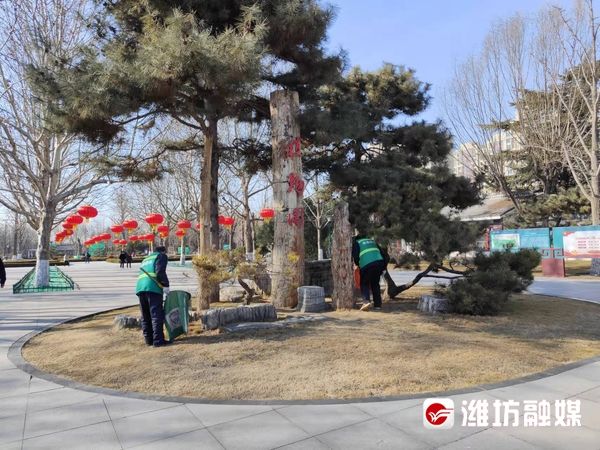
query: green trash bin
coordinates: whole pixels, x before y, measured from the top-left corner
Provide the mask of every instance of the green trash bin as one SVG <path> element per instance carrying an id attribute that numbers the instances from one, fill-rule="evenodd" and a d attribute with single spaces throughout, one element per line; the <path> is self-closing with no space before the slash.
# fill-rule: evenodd
<path id="1" fill-rule="evenodd" d="M 187 334 L 189 330 L 188 309 L 188 305 L 191 299 L 191 294 L 185 291 L 176 290 L 174 291 L 170 291 L 166 298 L 164 303 L 165 319 L 165 326 L 167 333 L 167 339 L 172 340 L 182 334 Z"/>

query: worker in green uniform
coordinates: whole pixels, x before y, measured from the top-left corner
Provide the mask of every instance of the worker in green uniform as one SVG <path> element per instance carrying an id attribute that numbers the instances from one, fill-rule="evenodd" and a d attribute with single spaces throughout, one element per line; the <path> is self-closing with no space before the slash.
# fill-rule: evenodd
<path id="1" fill-rule="evenodd" d="M 368 310 L 372 306 L 377 310 L 381 310 L 382 302 L 380 286 L 380 278 L 386 267 L 384 256 L 382 251 L 374 240 L 360 234 L 354 237 L 352 251 L 354 263 L 360 268 L 360 278 L 361 292 L 366 304 L 361 310 Z M 370 302 L 370 295 L 371 291 L 373 296 L 373 303 Z"/>
<path id="2" fill-rule="evenodd" d="M 136 287 L 136 294 L 139 298 L 140 308 L 142 316 L 142 332 L 147 346 L 160 347 L 169 343 L 164 336 L 163 326 L 165 317 L 163 305 L 163 295 L 167 295 L 169 291 L 169 281 L 166 272 L 168 261 L 165 247 L 159 246 L 153 253 L 149 255 L 142 261 Z"/>

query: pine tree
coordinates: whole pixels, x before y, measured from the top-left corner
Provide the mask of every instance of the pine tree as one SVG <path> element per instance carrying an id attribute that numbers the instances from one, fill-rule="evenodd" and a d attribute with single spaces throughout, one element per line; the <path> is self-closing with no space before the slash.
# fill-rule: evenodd
<path id="1" fill-rule="evenodd" d="M 321 92 L 320 104 L 315 103 L 312 116 L 305 116 L 303 136 L 315 136 L 315 150 L 305 159 L 307 169 L 327 172 L 334 187 L 340 191 L 349 204 L 351 222 L 361 232 L 373 235 L 384 245 L 391 240 L 404 239 L 418 256 L 429 263 L 428 268 L 411 283 L 397 289 L 393 284 L 389 294 L 394 295 L 410 287 L 422 277 L 445 267 L 442 262 L 451 252 L 468 250 L 473 246 L 479 229 L 452 217 L 452 212 L 476 204 L 480 201 L 477 184 L 452 174 L 447 165 L 447 158 L 451 150 L 451 136 L 441 125 L 415 122 L 406 125 L 398 124 L 402 115 L 412 116 L 422 111 L 429 105 L 428 86 L 416 79 L 413 72 L 398 66 L 387 64 L 376 72 L 364 72 L 357 67 L 335 86 Z"/>
<path id="2" fill-rule="evenodd" d="M 32 73 L 38 87 L 57 97 L 55 112 L 57 126 L 85 134 L 88 138 L 103 142 L 113 141 L 132 121 L 147 118 L 152 121 L 165 115 L 201 133 L 204 138 L 203 163 L 201 174 L 202 252 L 213 250 L 218 242 L 218 210 L 217 183 L 220 154 L 217 133 L 219 120 L 228 117 L 244 120 L 262 120 L 269 115 L 268 100 L 255 94 L 262 83 L 298 90 L 301 99 L 314 97 L 316 88 L 339 75 L 342 60 L 337 55 L 327 56 L 322 46 L 327 27 L 333 16 L 331 7 L 323 7 L 315 0 L 180 0 L 176 1 L 154 0 L 114 0 L 105 3 L 106 19 L 96 18 L 96 26 L 100 42 L 96 48 L 89 48 L 86 57 L 73 67 L 60 73 L 49 73 L 34 67 Z M 209 305 L 206 297 L 202 305 Z"/>

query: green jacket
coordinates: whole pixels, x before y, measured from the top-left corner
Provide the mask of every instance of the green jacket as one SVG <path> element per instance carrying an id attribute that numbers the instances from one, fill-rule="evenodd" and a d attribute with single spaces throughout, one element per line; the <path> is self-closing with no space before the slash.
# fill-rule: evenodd
<path id="1" fill-rule="evenodd" d="M 378 261 L 384 261 L 384 258 L 379 248 L 373 239 L 367 238 L 363 238 L 356 240 L 358 257 L 358 265 L 361 269 L 371 263 Z"/>
<path id="2" fill-rule="evenodd" d="M 163 289 L 158 284 L 157 275 L 155 267 L 158 252 L 154 252 L 145 258 L 142 262 L 136 286 L 136 294 L 143 292 L 151 292 L 161 294 L 163 293 Z M 142 270 L 143 268 L 147 274 Z"/>

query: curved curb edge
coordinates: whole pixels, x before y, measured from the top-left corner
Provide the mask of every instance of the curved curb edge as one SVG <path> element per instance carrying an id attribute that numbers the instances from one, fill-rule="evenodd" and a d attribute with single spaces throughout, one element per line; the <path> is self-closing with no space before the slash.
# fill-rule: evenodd
<path id="1" fill-rule="evenodd" d="M 33 337 L 59 325 L 74 322 L 108 312 L 129 308 L 136 305 L 131 305 L 123 307 L 114 308 L 56 322 L 22 336 L 11 345 L 8 351 L 7 357 L 17 368 L 33 376 L 68 388 L 106 395 L 116 396 L 134 399 L 180 403 L 212 404 L 223 405 L 317 405 L 363 403 L 385 402 L 417 399 L 435 397 L 444 397 L 482 392 L 507 387 L 538 380 L 559 374 L 582 366 L 600 361 L 600 355 L 582 360 L 554 367 L 544 371 L 505 381 L 480 385 L 448 391 L 438 391 L 413 394 L 360 398 L 338 399 L 277 400 L 219 400 L 190 397 L 165 396 L 135 392 L 131 392 L 85 384 L 42 371 L 25 360 L 22 355 L 22 348 Z"/>

